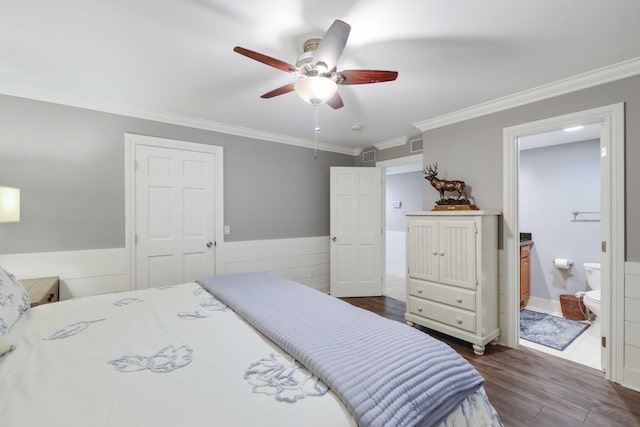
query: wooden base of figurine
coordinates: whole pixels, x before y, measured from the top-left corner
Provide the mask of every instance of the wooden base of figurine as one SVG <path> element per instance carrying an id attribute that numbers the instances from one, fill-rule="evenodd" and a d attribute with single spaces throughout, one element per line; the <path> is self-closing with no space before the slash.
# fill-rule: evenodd
<path id="1" fill-rule="evenodd" d="M 466 204 L 468 205 L 437 205 L 433 207 L 432 211 L 447 211 L 468 210 L 478 210 L 479 208 L 474 205 L 470 205 Z"/>

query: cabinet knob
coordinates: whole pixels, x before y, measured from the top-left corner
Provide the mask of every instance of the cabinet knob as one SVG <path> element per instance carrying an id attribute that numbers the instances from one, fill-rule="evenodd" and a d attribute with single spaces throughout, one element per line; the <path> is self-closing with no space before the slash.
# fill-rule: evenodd
<path id="1" fill-rule="evenodd" d="M 457 297 L 456 300 L 459 304 L 460 303 L 462 302 L 462 298 L 461 297 Z"/>
<path id="2" fill-rule="evenodd" d="M 441 253 L 440 251 L 440 256 L 445 256 L 443 255 L 445 254 L 443 250 Z"/>
<path id="3" fill-rule="evenodd" d="M 422 307 L 418 307 L 417 310 L 418 312 L 422 312 L 423 308 L 422 310 Z"/>
<path id="4" fill-rule="evenodd" d="M 459 324 L 462 324 L 462 319 L 458 318 L 457 320 L 456 318 L 456 322 Z"/>
<path id="5" fill-rule="evenodd" d="M 433 251 L 433 255 L 437 255 L 439 253 L 437 251 Z"/>
<path id="6" fill-rule="evenodd" d="M 422 294 L 423 290 L 420 288 L 416 291 L 420 294 Z"/>

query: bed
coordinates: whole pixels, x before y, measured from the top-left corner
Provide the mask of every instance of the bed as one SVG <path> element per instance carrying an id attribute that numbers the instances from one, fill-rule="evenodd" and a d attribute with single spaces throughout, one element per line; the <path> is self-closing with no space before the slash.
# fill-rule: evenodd
<path id="1" fill-rule="evenodd" d="M 191 283 L 73 299 L 28 309 L 28 298 L 16 279 L 2 269 L 0 280 L 0 426 L 205 426 L 402 426 L 489 426 L 502 425 L 482 386 L 483 380 L 471 366 L 447 346 L 410 327 L 386 319 L 299 284 L 266 273 L 218 276 Z M 420 354 L 428 347 L 430 355 Z"/>

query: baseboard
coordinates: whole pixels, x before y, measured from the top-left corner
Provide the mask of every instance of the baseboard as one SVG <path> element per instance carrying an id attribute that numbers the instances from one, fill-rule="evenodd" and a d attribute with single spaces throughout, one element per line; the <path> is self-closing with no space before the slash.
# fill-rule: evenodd
<path id="1" fill-rule="evenodd" d="M 526 307 L 524 308 L 532 308 L 541 309 L 546 312 L 553 313 L 562 313 L 560 301 L 550 300 L 531 296 Z"/>

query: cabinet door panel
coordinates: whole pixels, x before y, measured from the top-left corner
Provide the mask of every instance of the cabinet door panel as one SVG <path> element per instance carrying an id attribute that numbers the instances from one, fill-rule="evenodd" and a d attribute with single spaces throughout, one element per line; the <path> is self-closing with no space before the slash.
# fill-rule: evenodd
<path id="1" fill-rule="evenodd" d="M 408 273 L 410 277 L 431 281 L 439 281 L 438 237 L 438 222 L 431 220 L 415 220 L 408 223 L 409 230 L 407 236 L 407 255 Z"/>
<path id="2" fill-rule="evenodd" d="M 444 220 L 439 222 L 439 259 L 440 282 L 446 284 L 472 289 L 475 289 L 477 284 L 476 265 L 476 255 L 475 222 L 472 220 Z"/>

